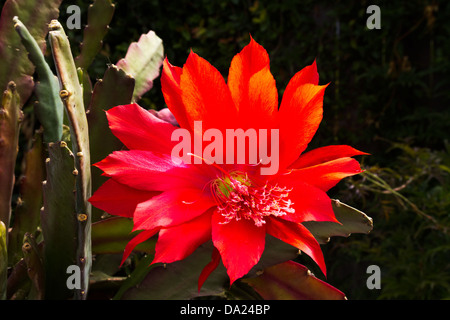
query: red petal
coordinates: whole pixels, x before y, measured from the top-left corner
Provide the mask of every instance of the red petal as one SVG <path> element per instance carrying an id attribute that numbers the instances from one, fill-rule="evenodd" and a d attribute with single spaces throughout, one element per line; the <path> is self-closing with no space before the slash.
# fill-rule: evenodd
<path id="1" fill-rule="evenodd" d="M 265 226 L 257 227 L 253 221 L 242 219 L 238 221 L 233 220 L 223 225 L 223 216 L 215 210 L 212 220 L 212 238 L 214 245 L 219 251 L 224 265 L 230 278 L 230 286 L 236 280 L 248 273 L 253 266 L 257 264 L 264 250 L 265 242 Z"/>
<path id="2" fill-rule="evenodd" d="M 165 101 L 169 109 L 172 113 L 176 119 L 181 128 L 185 128 L 189 130 L 191 129 L 187 116 L 186 109 L 181 97 L 180 78 L 182 72 L 182 68 L 174 66 L 170 64 L 166 57 L 163 63 L 163 69 L 161 77 L 161 87 Z"/>
<path id="3" fill-rule="evenodd" d="M 368 155 L 368 153 L 363 152 L 353 148 L 353 147 L 346 145 L 331 145 L 323 147 L 314 149 L 303 154 L 290 166 L 293 168 L 300 168 L 312 166 L 337 159 L 346 157 L 350 157 L 358 155 Z"/>
<path id="4" fill-rule="evenodd" d="M 161 191 L 183 187 L 196 187 L 203 188 L 206 182 L 210 180 L 210 176 L 206 175 L 206 171 L 202 170 L 197 166 L 173 162 L 171 156 L 158 154 L 149 151 L 133 150 L 128 151 L 115 151 L 103 160 L 93 165 L 104 171 L 104 175 L 114 178 L 117 181 L 133 188 L 150 191 Z"/>
<path id="5" fill-rule="evenodd" d="M 234 128 L 237 113 L 228 88 L 222 76 L 217 69 L 204 59 L 191 52 L 183 68 L 183 71 L 180 77 L 180 84 L 183 104 L 185 105 L 189 123 L 193 128 L 193 121 L 203 121 L 203 130 L 210 128 L 220 129 Z"/>
<path id="6" fill-rule="evenodd" d="M 295 92 L 298 87 L 305 84 L 309 84 L 318 85 L 319 81 L 319 75 L 317 69 L 316 60 L 309 66 L 305 67 L 294 75 L 289 82 L 285 90 L 284 94 L 291 95 Z"/>
<path id="7" fill-rule="evenodd" d="M 278 96 L 274 78 L 270 72 L 269 61 L 269 56 L 264 48 L 251 38 L 249 44 L 243 48 L 241 52 L 234 57 L 231 63 L 228 79 L 228 86 L 239 113 L 239 117 L 244 122 L 241 128 L 268 128 L 272 121 L 272 117 L 278 108 Z"/>
<path id="8" fill-rule="evenodd" d="M 199 277 L 198 286 L 198 290 L 199 292 L 201 288 L 206 280 L 209 276 L 218 266 L 220 262 L 220 254 L 218 250 L 214 247 L 213 249 L 212 258 L 210 262 L 205 266 L 201 273 Z"/>
<path id="9" fill-rule="evenodd" d="M 359 163 L 355 159 L 346 157 L 348 158 L 341 158 L 316 165 L 300 169 L 293 169 L 287 174 L 278 179 L 279 183 L 283 183 L 283 180 L 300 180 L 309 184 L 317 187 L 324 191 L 327 191 L 333 187 L 342 179 L 349 176 L 357 174 L 362 172 Z"/>
<path id="10" fill-rule="evenodd" d="M 207 193 L 199 189 L 177 189 L 166 191 L 145 202 L 139 204 L 135 210 L 134 219 L 134 226 L 133 230 L 137 230 L 141 229 L 150 230 L 156 228 L 166 228 L 176 226 L 191 220 L 197 217 L 215 205 L 214 198 Z"/>
<path id="11" fill-rule="evenodd" d="M 121 263 L 120 265 L 122 265 L 137 245 L 147 240 L 151 237 L 157 233 L 158 229 L 153 229 L 155 230 L 145 230 L 140 232 L 139 234 L 129 241 L 125 248 Z"/>
<path id="12" fill-rule="evenodd" d="M 295 209 L 295 213 L 288 214 L 281 217 L 282 219 L 300 223 L 304 221 L 330 221 L 339 223 L 335 216 L 331 203 L 331 200 L 325 192 L 316 187 L 301 181 L 296 181 L 292 179 L 280 181 L 279 186 L 284 186 L 293 189 L 289 193 L 288 199 L 292 201 L 293 205 L 291 206 Z"/>
<path id="13" fill-rule="evenodd" d="M 161 229 L 155 249 L 155 256 L 152 263 L 162 262 L 163 263 L 169 263 L 183 259 L 190 255 L 200 245 L 211 239 L 211 220 L 212 210 L 209 211 L 190 221 L 181 225 L 166 229 Z"/>
<path id="14" fill-rule="evenodd" d="M 280 168 L 285 168 L 294 162 L 306 148 L 316 132 L 322 119 L 323 111 L 323 98 L 324 92 L 327 86 L 319 86 L 307 83 L 296 87 L 296 90 L 288 90 L 288 93 L 284 93 L 279 112 L 280 134 Z M 288 87 L 291 87 L 291 81 Z"/>
<path id="15" fill-rule="evenodd" d="M 320 268 L 326 277 L 326 267 L 322 251 L 319 244 L 309 230 L 301 224 L 283 220 L 273 217 L 267 220 L 267 233 L 299 249 L 304 252 L 314 260 Z"/>
<path id="16" fill-rule="evenodd" d="M 115 107 L 106 112 L 110 127 L 114 135 L 120 139 L 125 145 L 129 149 L 148 150 L 163 153 L 170 154 L 175 143 L 171 141 L 171 136 L 176 127 L 156 117 L 148 111 L 136 104 L 124 105 Z"/>
<path id="17" fill-rule="evenodd" d="M 134 189 L 122 184 L 118 183 L 112 179 L 109 179 L 101 186 L 96 191 L 89 200 L 92 205 L 111 214 L 126 217 L 133 217 L 133 214 L 138 204 L 147 200 L 160 193 L 158 192 L 151 192 Z"/>

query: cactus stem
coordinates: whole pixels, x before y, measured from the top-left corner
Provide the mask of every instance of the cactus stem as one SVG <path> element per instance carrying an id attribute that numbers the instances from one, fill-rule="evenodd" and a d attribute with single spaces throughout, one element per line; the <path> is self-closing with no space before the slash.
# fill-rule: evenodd
<path id="1" fill-rule="evenodd" d="M 74 227 L 78 229 L 75 238 L 78 243 L 75 254 L 78 257 L 82 256 L 87 258 L 86 264 L 80 266 L 82 270 L 82 287 L 75 291 L 74 299 L 85 299 L 89 283 L 89 276 L 92 260 L 90 248 L 91 237 L 90 230 L 90 221 L 91 209 L 90 204 L 87 200 L 91 194 L 91 176 L 88 127 L 83 98 L 83 89 L 79 82 L 79 76 L 73 59 L 69 41 L 60 23 L 56 19 L 49 25 L 52 29 L 49 33 L 50 43 L 55 64 L 61 87 L 60 94 L 69 120 L 72 148 L 70 155 L 73 159 L 73 153 L 78 156 L 74 158 L 77 171 L 75 187 L 73 191 L 75 196 L 75 214 L 86 214 L 86 223 L 80 224 Z M 69 172 L 73 175 L 73 169 Z"/>

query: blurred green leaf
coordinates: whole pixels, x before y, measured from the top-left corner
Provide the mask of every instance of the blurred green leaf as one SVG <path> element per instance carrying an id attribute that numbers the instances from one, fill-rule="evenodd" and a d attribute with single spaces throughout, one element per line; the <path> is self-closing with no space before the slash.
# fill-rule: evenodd
<path id="1" fill-rule="evenodd" d="M 93 254 L 119 253 L 123 253 L 126 245 L 135 235 L 135 234 L 131 232 L 133 226 L 133 222 L 131 219 L 119 217 L 114 217 L 95 222 L 92 225 L 92 250 Z M 156 239 L 150 239 L 135 246 L 135 251 L 147 252 L 148 253 L 154 252 L 154 248 L 156 243 Z"/>
<path id="2" fill-rule="evenodd" d="M 373 228 L 373 223 L 372 219 L 362 212 L 343 203 L 338 200 L 332 200 L 332 204 L 333 210 L 337 219 L 341 224 L 323 221 L 306 221 L 302 223 L 314 236 L 320 244 L 324 244 L 328 242 L 332 236 L 348 237 L 353 233 L 369 233 Z"/>

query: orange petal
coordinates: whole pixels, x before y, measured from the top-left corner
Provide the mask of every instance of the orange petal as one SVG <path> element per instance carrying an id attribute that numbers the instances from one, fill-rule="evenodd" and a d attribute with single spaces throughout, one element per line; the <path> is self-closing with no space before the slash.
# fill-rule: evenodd
<path id="1" fill-rule="evenodd" d="M 288 94 L 284 93 L 279 112 L 280 134 L 280 168 L 285 168 L 294 162 L 306 148 L 316 132 L 322 119 L 323 113 L 323 100 L 324 92 L 327 86 L 322 86 L 306 83 L 296 88 L 296 90 L 289 90 Z"/>
<path id="2" fill-rule="evenodd" d="M 231 63 L 228 79 L 228 86 L 239 113 L 239 117 L 243 122 L 242 126 L 244 129 L 249 128 L 268 128 L 274 114 L 278 108 L 278 96 L 274 78 L 270 72 L 269 61 L 269 56 L 264 48 L 251 38 L 249 44 L 243 48 L 241 52 L 234 57 Z"/>
<path id="3" fill-rule="evenodd" d="M 234 128 L 237 117 L 236 109 L 229 90 L 222 76 L 217 69 L 204 59 L 191 52 L 183 68 L 183 71 L 180 77 L 180 85 L 183 103 L 186 108 L 186 113 L 189 124 L 193 127 L 193 121 L 203 121 L 203 131 L 210 128 L 221 129 Z"/>

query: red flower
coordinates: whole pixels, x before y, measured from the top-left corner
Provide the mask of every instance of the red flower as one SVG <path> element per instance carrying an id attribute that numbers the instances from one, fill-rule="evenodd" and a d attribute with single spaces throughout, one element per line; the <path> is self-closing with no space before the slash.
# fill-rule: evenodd
<path id="1" fill-rule="evenodd" d="M 89 200 L 93 205 L 111 214 L 133 218 L 135 231 L 142 230 L 125 248 L 124 260 L 137 244 L 158 233 L 154 262 L 169 263 L 186 258 L 200 245 L 212 239 L 215 248 L 211 263 L 206 266 L 199 279 L 199 288 L 208 276 L 222 260 L 232 283 L 243 276 L 258 262 L 265 247 L 265 235 L 269 234 L 300 249 L 311 257 L 326 275 L 326 268 L 320 246 L 311 233 L 301 223 L 305 221 L 337 221 L 332 210 L 331 201 L 326 192 L 343 178 L 361 172 L 359 164 L 352 156 L 366 154 L 349 146 L 339 145 L 324 147 L 302 154 L 318 128 L 322 118 L 323 97 L 326 86 L 318 85 L 318 75 L 315 62 L 294 75 L 287 86 L 279 108 L 277 90 L 274 79 L 270 72 L 268 55 L 264 48 L 251 39 L 250 43 L 232 60 L 227 83 L 216 69 L 192 51 L 182 68 L 173 66 L 165 59 L 161 79 L 162 91 L 168 107 L 181 127 L 198 137 L 211 128 L 225 135 L 227 129 L 277 129 L 279 134 L 279 166 L 276 174 L 262 175 L 258 170 L 266 165 L 262 163 L 222 164 L 212 164 L 194 151 L 192 164 L 175 160 L 170 154 L 178 142 L 171 140 L 172 133 L 179 128 L 158 118 L 153 114 L 135 104 L 118 106 L 108 111 L 107 116 L 112 131 L 129 150 L 114 152 L 96 165 L 110 178 Z M 195 130 L 194 121 L 202 121 L 201 131 Z"/>

